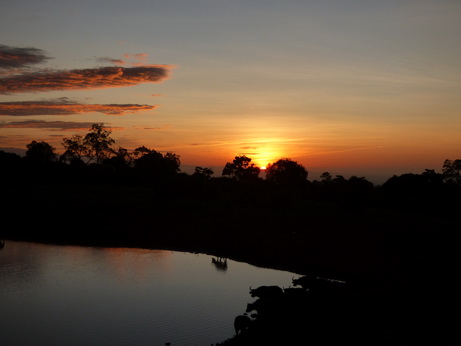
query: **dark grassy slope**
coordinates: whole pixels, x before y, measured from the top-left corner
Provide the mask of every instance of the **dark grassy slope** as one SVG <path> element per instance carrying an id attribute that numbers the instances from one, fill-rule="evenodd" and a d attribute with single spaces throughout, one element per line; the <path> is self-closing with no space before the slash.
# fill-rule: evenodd
<path id="1" fill-rule="evenodd" d="M 270 187 L 263 183 L 244 185 L 225 179 L 218 179 L 211 183 L 190 183 L 186 178 L 160 184 L 120 184 L 115 181 L 107 183 L 83 181 L 79 183 L 15 183 L 2 185 L 2 238 L 68 244 L 174 249 L 213 254 L 268 267 L 283 269 L 302 274 L 310 274 L 343 279 L 353 284 L 353 296 L 346 298 L 356 302 L 355 308 L 373 307 L 365 311 L 373 320 L 395 321 L 382 327 L 389 332 L 384 341 L 392 334 L 400 341 L 422 335 L 417 330 L 437 330 L 430 334 L 437 338 L 445 338 L 450 329 L 448 316 L 455 309 L 454 302 L 457 291 L 454 284 L 457 268 L 457 245 L 455 236 L 459 229 L 453 209 L 458 208 L 458 202 L 423 200 L 425 196 L 400 195 L 397 203 L 388 203 L 396 197 L 374 195 L 358 199 L 356 194 L 343 194 L 328 198 L 311 189 L 295 191 Z M 419 325 L 416 330 L 408 327 L 415 320 Z M 278 334 L 281 338 L 291 330 L 287 328 Z M 321 310 L 333 308 L 327 304 Z M 418 199 L 422 207 L 417 208 Z"/>
<path id="2" fill-rule="evenodd" d="M 450 239 L 457 231 L 456 219 L 443 214 L 418 213 L 382 207 L 376 203 L 357 203 L 346 201 L 326 201 L 292 194 L 282 190 L 269 190 L 262 186 L 238 186 L 232 182 L 224 181 L 226 186 L 212 189 L 186 188 L 176 185 L 167 186 L 100 184 L 48 184 L 10 185 L 1 187 L 4 214 L 3 221 L 11 226 L 3 229 L 4 236 L 41 241 L 98 245 L 148 247 L 174 247 L 192 251 L 218 252 L 224 255 L 259 258 L 272 266 L 290 266 L 295 271 L 304 273 L 314 267 L 343 272 L 371 273 L 377 270 L 391 271 L 411 262 L 433 266 L 452 254 L 443 247 L 452 245 Z"/>

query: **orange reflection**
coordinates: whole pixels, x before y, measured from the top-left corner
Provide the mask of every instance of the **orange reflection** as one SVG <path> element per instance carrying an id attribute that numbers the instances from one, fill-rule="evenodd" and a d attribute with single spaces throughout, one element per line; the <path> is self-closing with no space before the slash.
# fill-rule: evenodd
<path id="1" fill-rule="evenodd" d="M 169 258 L 171 251 L 163 250 L 154 250 L 119 248 L 104 248 L 104 255 L 106 262 L 116 274 L 120 282 L 144 282 L 149 276 L 153 272 L 154 268 L 160 268 L 160 273 L 166 273 L 170 271 L 171 264 Z"/>

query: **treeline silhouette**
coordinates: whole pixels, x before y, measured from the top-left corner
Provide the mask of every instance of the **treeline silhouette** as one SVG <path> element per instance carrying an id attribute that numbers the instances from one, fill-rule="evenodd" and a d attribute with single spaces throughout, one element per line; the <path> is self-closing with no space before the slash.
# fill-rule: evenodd
<path id="1" fill-rule="evenodd" d="M 376 186 L 364 177 L 353 176 L 347 179 L 340 175 L 333 176 L 325 171 L 318 180 L 308 181 L 308 171 L 300 164 L 290 159 L 282 158 L 267 167 L 265 180 L 260 177 L 261 169 L 252 163 L 250 158 L 244 155 L 236 157 L 225 165 L 221 177 L 215 177 L 212 168 L 196 167 L 193 174 L 182 173 L 180 169 L 180 156 L 172 152 L 162 153 L 142 146 L 130 151 L 124 148 L 114 148 L 115 140 L 110 136 L 111 131 L 102 124 L 94 124 L 85 136 L 77 135 L 61 140 L 65 150 L 62 155 L 58 155 L 55 148 L 45 142 L 32 141 L 28 146 L 24 157 L 8 152 L 0 151 L 1 178 L 4 184 L 32 185 L 55 184 L 73 185 L 77 184 L 131 186 L 155 186 L 159 191 L 166 190 L 180 197 L 191 193 L 195 196 L 211 194 L 248 194 L 255 200 L 263 201 L 268 198 L 273 203 L 285 204 L 286 200 L 310 200 L 339 203 L 345 208 L 372 204 L 381 208 L 402 210 L 425 214 L 429 212 L 449 217 L 459 205 L 459 196 L 461 185 L 461 159 L 444 161 L 441 174 L 430 168 L 419 174 L 411 174 L 395 175 L 383 184 Z"/>
<path id="2" fill-rule="evenodd" d="M 247 156 L 238 156 L 224 166 L 221 176 L 216 177 L 210 167 L 196 167 L 193 174 L 180 172 L 180 157 L 173 152 L 162 153 L 142 146 L 132 151 L 119 147 L 115 149 L 110 129 L 95 123 L 85 136 L 77 135 L 63 139 L 64 154 L 58 155 L 55 148 L 45 142 L 31 141 L 24 157 L 0 150 L 0 169 L 4 219 L 11 227 L 3 227 L 1 236 L 43 241 L 122 246 L 171 247 L 188 250 L 213 252 L 222 257 L 234 256 L 261 261 L 271 266 L 305 270 L 306 266 L 322 266 L 329 270 L 376 271 L 419 259 L 432 266 L 450 253 L 451 239 L 458 228 L 458 215 L 461 204 L 461 160 L 445 160 L 440 174 L 429 168 L 420 174 L 406 174 L 394 176 L 381 185 L 375 185 L 363 177 L 322 174 L 318 180 L 309 181 L 307 169 L 295 161 L 283 158 L 267 167 L 265 180 L 260 177 L 260 169 Z"/>
<path id="3" fill-rule="evenodd" d="M 31 141 L 24 157 L 0 151 L 0 190 L 2 197 L 2 223 L 0 238 L 69 244 L 156 248 L 203 252 L 223 258 L 242 260 L 254 264 L 324 277 L 338 277 L 349 282 L 360 282 L 359 296 L 366 297 L 366 304 L 385 306 L 387 313 L 382 318 L 398 318 L 401 324 L 389 333 L 400 339 L 398 333 L 404 333 L 405 322 L 414 320 L 427 327 L 436 317 L 449 327 L 449 318 L 457 293 L 455 282 L 458 259 L 457 238 L 461 200 L 461 159 L 447 159 L 442 165 L 442 174 L 428 168 L 420 174 L 406 174 L 394 176 L 381 185 L 375 185 L 363 177 L 333 176 L 325 171 L 318 180 L 310 180 L 307 169 L 294 160 L 283 158 L 267 167 L 265 180 L 260 177 L 261 170 L 247 156 L 238 156 L 226 164 L 220 176 L 216 176 L 211 168 L 197 167 L 192 175 L 180 171 L 180 157 L 174 153 L 162 153 L 142 146 L 132 151 L 123 148 L 115 148 L 110 129 L 95 123 L 85 136 L 75 135 L 62 141 L 64 152 L 61 156 L 47 142 Z"/>

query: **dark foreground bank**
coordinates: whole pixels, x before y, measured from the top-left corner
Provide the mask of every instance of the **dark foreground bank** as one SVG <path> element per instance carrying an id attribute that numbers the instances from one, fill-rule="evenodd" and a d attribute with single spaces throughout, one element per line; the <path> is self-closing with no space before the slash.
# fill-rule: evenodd
<path id="1" fill-rule="evenodd" d="M 390 208 L 373 199 L 361 200 L 342 198 L 328 200 L 278 189 L 269 190 L 264 186 L 237 186 L 231 181 L 224 180 L 212 189 L 182 186 L 180 181 L 172 185 L 125 185 L 114 183 L 5 184 L 1 185 L 2 199 L 2 223 L 1 238 L 62 244 L 169 249 L 205 253 L 267 267 L 286 270 L 305 275 L 337 279 L 348 283 L 336 290 L 312 291 L 265 305 L 266 310 L 247 332 L 224 344 L 270 344 L 271 339 L 280 344 L 294 343 L 307 338 L 314 344 L 332 344 L 346 339 L 368 341 L 372 344 L 412 344 L 416 340 L 430 339 L 439 344 L 450 344 L 454 329 L 451 316 L 458 311 L 455 303 L 458 294 L 456 280 L 458 257 L 456 236 L 459 226 L 455 217 L 442 208 L 420 212 L 414 206 Z M 255 300 L 249 296 L 249 303 Z"/>

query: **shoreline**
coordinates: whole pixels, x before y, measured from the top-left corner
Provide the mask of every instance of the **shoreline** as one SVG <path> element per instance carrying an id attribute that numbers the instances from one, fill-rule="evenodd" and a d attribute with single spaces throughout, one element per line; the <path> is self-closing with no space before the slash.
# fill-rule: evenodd
<path id="1" fill-rule="evenodd" d="M 222 253 L 218 251 L 211 250 L 184 248 L 186 247 L 173 247 L 175 246 L 161 247 L 134 245 L 130 246 L 126 245 L 102 244 L 93 244 L 88 242 L 76 243 L 70 243 L 24 239 L 12 238 L 1 239 L 6 243 L 10 241 L 19 242 L 23 242 L 46 245 L 63 246 L 89 247 L 100 248 L 118 248 L 150 250 L 154 250 L 178 252 L 210 256 L 219 258 L 223 258 L 237 262 L 244 263 L 260 268 L 277 270 L 289 272 L 301 276 L 309 273 L 296 266 L 292 265 L 278 265 L 270 261 L 249 257 L 234 255 L 227 253 Z"/>
<path id="2" fill-rule="evenodd" d="M 187 190 L 182 185 L 154 186 L 138 186 L 83 184 L 3 185 L 1 189 L 6 202 L 3 207 L 4 217 L 0 238 L 50 244 L 159 249 L 197 253 L 226 258 L 261 267 L 287 271 L 303 275 L 313 275 L 357 282 L 367 290 L 395 297 L 416 295 L 421 297 L 439 292 L 445 295 L 454 295 L 454 288 L 441 283 L 441 278 L 449 281 L 455 271 L 457 254 L 455 234 L 458 227 L 456 218 L 446 218 L 451 212 L 415 213 L 413 208 L 400 209 L 383 204 L 343 199 L 327 201 L 311 198 L 282 190 L 268 191 L 257 186 L 241 186 L 237 189 L 233 181 L 225 181 L 231 185 L 219 193 L 200 189 Z"/>
<path id="3" fill-rule="evenodd" d="M 415 337 L 423 339 L 424 332 L 419 333 L 415 326 L 410 332 L 405 326 L 408 321 L 418 321 L 417 325 L 424 325 L 425 329 L 432 330 L 428 336 L 435 338 L 446 337 L 451 338 L 452 328 L 452 322 L 448 313 L 451 300 L 449 295 L 439 296 L 446 287 L 442 286 L 436 291 L 430 291 L 434 284 L 439 285 L 441 281 L 432 283 L 424 282 L 425 287 L 420 287 L 421 282 L 401 281 L 385 282 L 390 277 L 372 277 L 363 272 L 364 277 L 348 276 L 345 283 L 346 291 L 342 290 L 331 297 L 335 303 L 330 304 L 325 301 L 316 307 L 322 311 L 327 308 L 340 314 L 342 305 L 346 307 L 351 321 L 346 318 L 345 323 L 351 323 L 350 328 L 354 327 L 352 320 L 356 320 L 370 324 L 370 328 L 377 328 L 378 333 L 367 331 L 369 338 L 382 339 L 386 341 L 396 340 L 396 333 L 403 333 L 397 337 L 402 341 Z M 144 249 L 184 252 L 226 258 L 233 261 L 242 262 L 258 267 L 284 271 L 292 273 L 296 276 L 311 275 L 313 271 L 301 271 L 299 264 L 287 259 L 278 262 L 262 257 L 251 256 L 240 253 L 221 252 L 211 249 L 187 248 L 183 246 L 141 246 L 141 244 L 97 244 L 87 241 L 73 242 L 42 241 L 27 239 L 15 239 L 7 238 L 6 245 L 8 241 L 31 242 L 39 244 L 67 246 L 82 246 L 86 247 Z M 283 340 L 289 335 L 295 340 L 301 340 L 303 333 L 296 325 L 310 319 L 298 310 L 299 305 L 303 307 L 303 311 L 308 311 L 316 300 L 306 302 L 301 296 L 293 300 L 293 310 L 288 310 L 291 319 L 294 323 L 278 333 L 277 337 Z M 271 333 L 262 325 L 243 337 L 232 337 L 226 340 L 216 340 L 218 345 L 245 345 L 246 339 L 259 341 L 266 340 Z M 381 318 L 385 320 L 388 327 L 380 329 L 372 320 Z M 322 278 L 335 279 L 343 279 L 345 276 L 328 274 Z M 361 315 L 362 310 L 373 318 L 368 319 Z M 284 291 L 296 290 L 290 286 Z M 324 324 L 323 328 L 331 328 Z M 315 334 L 315 328 L 310 331 Z M 315 272 L 321 276 L 320 271 Z M 351 340 L 356 339 L 351 335 Z"/>

